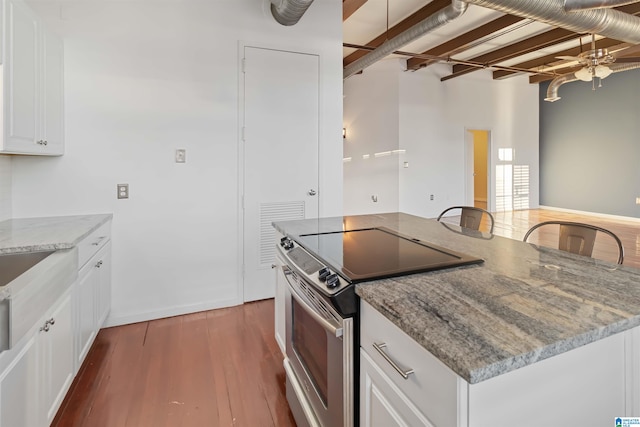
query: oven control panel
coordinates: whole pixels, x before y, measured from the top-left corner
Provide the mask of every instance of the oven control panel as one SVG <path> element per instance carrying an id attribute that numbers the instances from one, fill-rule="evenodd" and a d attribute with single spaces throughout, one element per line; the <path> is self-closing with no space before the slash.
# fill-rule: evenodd
<path id="1" fill-rule="evenodd" d="M 307 277 L 315 286 L 329 295 L 335 293 L 343 286 L 347 286 L 348 283 L 328 267 L 320 262 L 300 246 L 288 237 L 283 237 L 280 241 L 280 245 L 285 252 L 286 257 L 293 263 L 295 268 L 305 273 Z"/>

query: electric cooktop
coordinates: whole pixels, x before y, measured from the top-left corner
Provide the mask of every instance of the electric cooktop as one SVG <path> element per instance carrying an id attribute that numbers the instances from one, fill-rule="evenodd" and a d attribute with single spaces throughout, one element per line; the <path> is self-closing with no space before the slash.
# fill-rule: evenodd
<path id="1" fill-rule="evenodd" d="M 464 265 L 482 263 L 483 259 L 471 256 L 403 235 L 383 227 L 370 228 L 345 231 L 300 235 L 295 238 L 296 242 L 328 265 L 336 272 L 352 283 L 441 269 Z"/>

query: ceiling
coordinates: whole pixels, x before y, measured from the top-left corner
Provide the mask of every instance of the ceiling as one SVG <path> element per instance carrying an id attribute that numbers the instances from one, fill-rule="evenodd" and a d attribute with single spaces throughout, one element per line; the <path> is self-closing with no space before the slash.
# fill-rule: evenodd
<path id="1" fill-rule="evenodd" d="M 470 4 L 465 14 L 449 23 L 401 48 L 401 54 L 396 57 L 407 59 L 407 70 L 416 71 L 434 64 L 449 62 L 452 66 L 451 74 L 443 76 L 440 80 L 444 81 L 487 68 L 493 69 L 493 79 L 503 79 L 527 73 L 530 83 L 552 80 L 556 76 L 575 72 L 583 66 L 576 60 L 558 59 L 557 56 L 575 56 L 591 48 L 592 35 L 575 33 L 571 31 Z M 451 0 L 343 0 L 343 63 L 345 67 L 380 45 L 430 15 L 451 4 Z M 596 48 L 607 48 L 618 62 L 631 62 L 634 56 L 636 62 L 640 54 L 640 45 L 632 45 L 596 35 Z M 640 2 L 615 8 L 630 14 L 640 16 Z"/>

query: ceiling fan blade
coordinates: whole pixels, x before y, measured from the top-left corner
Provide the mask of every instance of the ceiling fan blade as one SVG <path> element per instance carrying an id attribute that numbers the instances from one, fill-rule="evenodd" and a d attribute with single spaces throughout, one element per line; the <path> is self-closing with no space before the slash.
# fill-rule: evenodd
<path id="1" fill-rule="evenodd" d="M 620 58 L 616 58 L 615 62 L 618 63 L 631 63 L 640 62 L 640 57 L 618 57 Z"/>
<path id="2" fill-rule="evenodd" d="M 573 56 L 558 56 L 555 58 L 565 60 L 580 61 L 581 59 L 581 58 Z"/>

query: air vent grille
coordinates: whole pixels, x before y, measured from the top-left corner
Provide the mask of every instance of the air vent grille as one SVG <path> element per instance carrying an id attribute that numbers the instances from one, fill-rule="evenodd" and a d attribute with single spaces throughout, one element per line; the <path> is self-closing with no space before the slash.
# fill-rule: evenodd
<path id="1" fill-rule="evenodd" d="M 260 233 L 259 246 L 259 267 L 268 267 L 274 263 L 276 250 L 275 245 L 275 230 L 272 225 L 273 222 L 303 219 L 305 218 L 305 201 L 295 201 L 291 202 L 282 202 L 260 203 L 259 226 Z"/>

